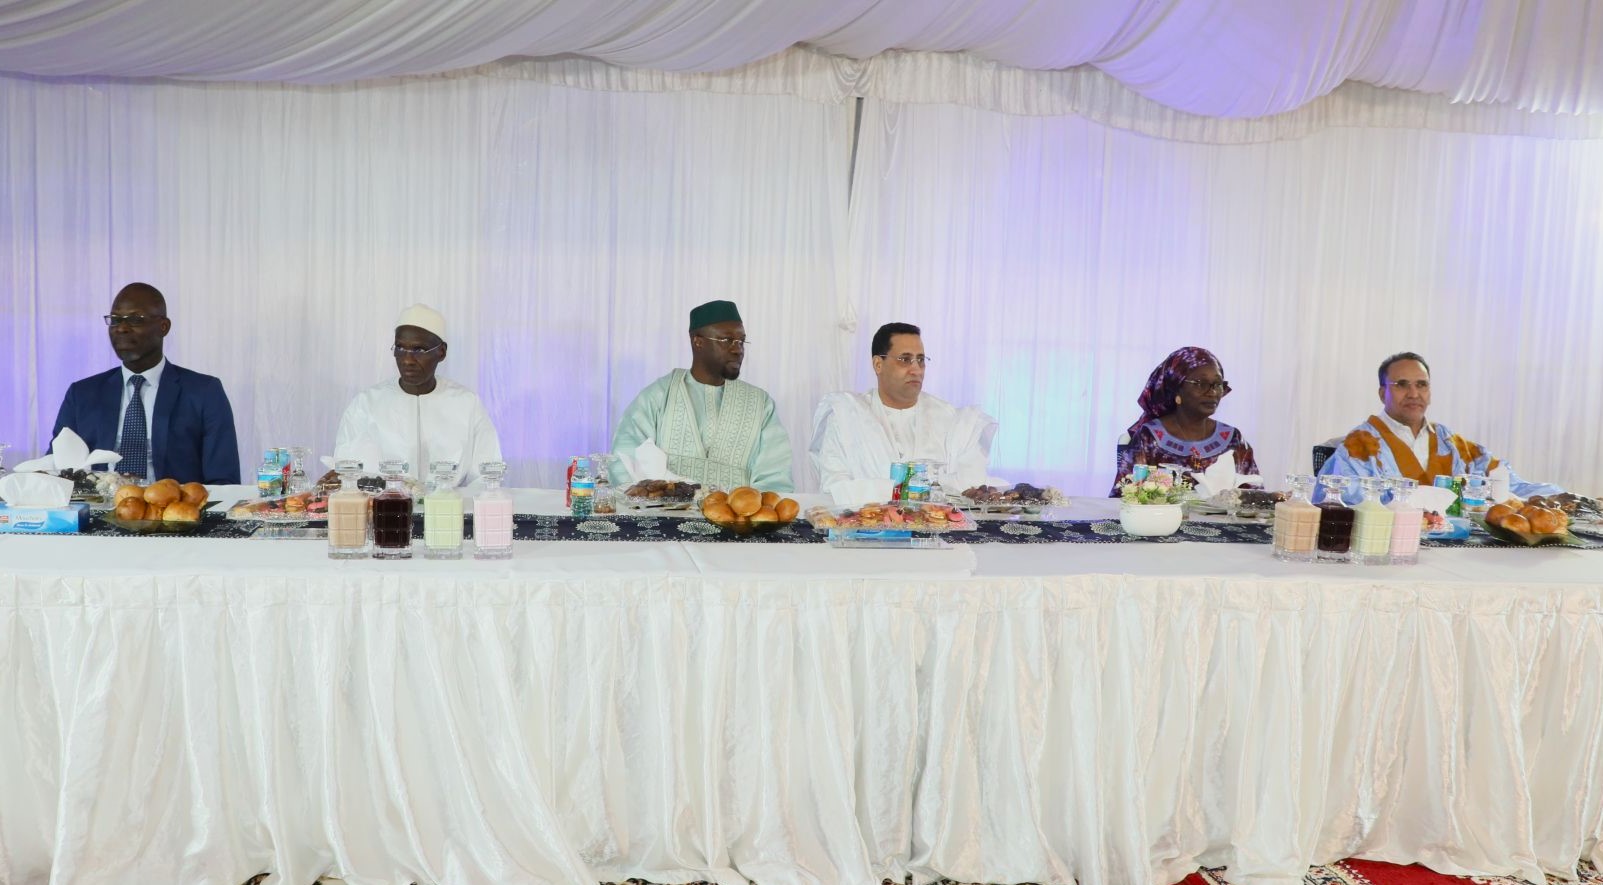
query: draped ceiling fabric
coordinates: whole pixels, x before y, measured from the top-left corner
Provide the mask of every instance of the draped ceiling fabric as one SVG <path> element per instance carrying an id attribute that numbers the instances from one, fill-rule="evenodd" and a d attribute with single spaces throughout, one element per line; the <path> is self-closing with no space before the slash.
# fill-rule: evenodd
<path id="1" fill-rule="evenodd" d="M 1176 0 L 1085 0 L 1049 4 L 1030 0 L 655 0 L 565 0 L 536 4 L 515 0 L 377 3 L 362 0 L 163 0 L 25 0 L 0 10 L 0 71 L 47 76 L 116 76 L 327 83 L 464 69 L 510 57 L 582 56 L 622 66 L 677 71 L 717 71 L 741 67 L 803 43 L 832 55 L 862 59 L 895 49 L 962 52 L 1015 67 L 1050 70 L 1093 65 L 1144 97 L 1192 114 L 1249 118 L 1292 110 L 1350 80 L 1440 95 L 1461 102 L 1498 102 L 1545 112 L 1588 113 L 1603 109 L 1603 15 L 1591 14 L 1587 0 L 1333 0 L 1316 4 L 1258 0 L 1206 3 Z"/>

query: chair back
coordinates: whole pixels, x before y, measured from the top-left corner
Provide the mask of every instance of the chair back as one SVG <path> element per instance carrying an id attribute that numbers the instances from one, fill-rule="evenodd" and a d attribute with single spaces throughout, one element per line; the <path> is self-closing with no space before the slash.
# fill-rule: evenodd
<path id="1" fill-rule="evenodd" d="M 1318 475 L 1323 465 L 1335 453 L 1335 446 L 1328 444 L 1320 444 L 1312 446 L 1312 456 L 1313 474 Z"/>

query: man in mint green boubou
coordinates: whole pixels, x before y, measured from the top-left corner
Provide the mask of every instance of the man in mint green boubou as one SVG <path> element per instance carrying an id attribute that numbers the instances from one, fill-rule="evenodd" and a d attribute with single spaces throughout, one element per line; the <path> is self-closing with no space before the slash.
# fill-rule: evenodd
<path id="1" fill-rule="evenodd" d="M 625 410 L 613 437 L 612 451 L 631 457 L 646 440 L 651 440 L 668 455 L 668 468 L 674 473 L 701 484 L 726 489 L 750 485 L 766 491 L 793 492 L 790 441 L 768 393 L 739 379 L 748 341 L 739 310 L 733 302 L 718 299 L 698 306 L 690 311 L 689 330 L 692 359 L 690 369 L 675 369 L 642 390 Z M 626 470 L 618 467 L 616 485 L 633 481 Z"/>

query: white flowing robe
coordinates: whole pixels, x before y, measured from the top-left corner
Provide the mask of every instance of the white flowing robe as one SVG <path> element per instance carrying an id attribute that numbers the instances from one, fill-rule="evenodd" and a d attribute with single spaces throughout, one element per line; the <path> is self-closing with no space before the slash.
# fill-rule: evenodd
<path id="1" fill-rule="evenodd" d="M 889 465 L 895 461 L 926 460 L 944 464 L 940 477 L 948 492 L 955 493 L 986 483 L 989 476 L 989 453 L 998 422 L 977 407 L 957 407 L 929 394 L 922 394 L 911 409 L 897 410 L 884 406 L 876 389 L 863 393 L 842 392 L 825 395 L 815 414 L 812 442 L 809 451 L 823 490 L 846 480 L 889 479 Z"/>
<path id="2" fill-rule="evenodd" d="M 344 412 L 336 435 L 335 460 L 352 459 L 362 461 L 364 472 L 376 473 L 383 460 L 405 460 L 412 476 L 422 481 L 428 477 L 430 461 L 457 461 L 457 485 L 468 484 L 478 479 L 480 463 L 502 460 L 498 434 L 479 397 L 472 391 L 447 379 L 438 379 L 434 391 L 420 396 L 405 393 L 394 379 L 367 388 L 357 395 Z"/>

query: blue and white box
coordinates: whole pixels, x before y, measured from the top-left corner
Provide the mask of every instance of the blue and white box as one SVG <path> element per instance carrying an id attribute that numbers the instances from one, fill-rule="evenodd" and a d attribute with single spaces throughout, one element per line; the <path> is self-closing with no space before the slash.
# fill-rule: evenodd
<path id="1" fill-rule="evenodd" d="M 64 508 L 14 507 L 0 502 L 0 533 L 79 533 L 89 522 L 89 505 L 78 501 Z"/>

